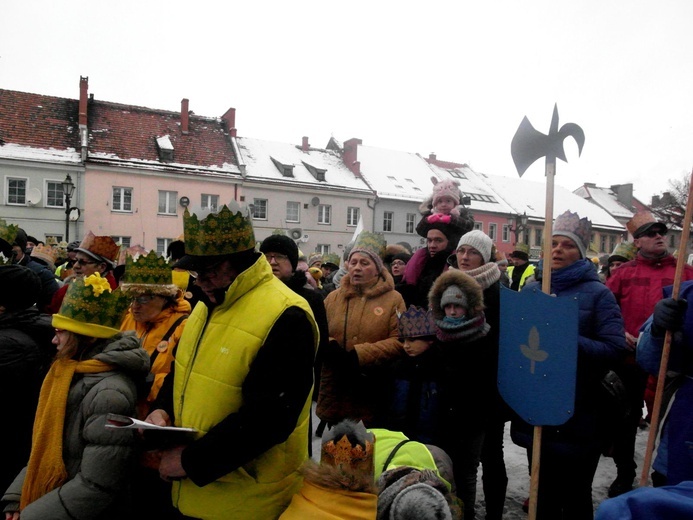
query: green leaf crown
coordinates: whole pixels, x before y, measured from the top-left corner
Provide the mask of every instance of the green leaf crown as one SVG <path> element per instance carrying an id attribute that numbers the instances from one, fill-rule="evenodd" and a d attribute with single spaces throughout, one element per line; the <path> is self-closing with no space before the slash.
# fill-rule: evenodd
<path id="1" fill-rule="evenodd" d="M 186 208 L 184 215 L 185 254 L 196 256 L 214 256 L 231 254 L 255 248 L 255 240 L 252 222 L 240 212 L 234 213 L 224 204 L 218 213 L 214 213 L 201 220 L 194 214 L 190 214 Z"/>

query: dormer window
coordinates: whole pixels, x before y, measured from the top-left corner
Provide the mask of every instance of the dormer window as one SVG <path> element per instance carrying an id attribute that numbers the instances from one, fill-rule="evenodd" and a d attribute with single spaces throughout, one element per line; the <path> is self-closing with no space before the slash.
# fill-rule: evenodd
<path id="1" fill-rule="evenodd" d="M 327 170 L 325 169 L 318 168 L 304 161 L 302 161 L 307 170 L 311 173 L 315 179 L 321 182 L 325 182 L 325 174 Z"/>
<path id="2" fill-rule="evenodd" d="M 273 157 L 270 157 L 275 166 L 284 177 L 294 177 L 293 172 L 294 165 L 285 163 Z"/>
<path id="3" fill-rule="evenodd" d="M 157 148 L 160 160 L 164 162 L 172 162 L 174 158 L 174 148 L 169 136 L 170 135 L 166 135 L 161 137 L 156 138 Z"/>

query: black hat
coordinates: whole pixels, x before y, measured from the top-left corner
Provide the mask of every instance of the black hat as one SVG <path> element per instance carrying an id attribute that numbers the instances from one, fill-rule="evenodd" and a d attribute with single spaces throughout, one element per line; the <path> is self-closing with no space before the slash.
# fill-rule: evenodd
<path id="1" fill-rule="evenodd" d="M 287 256 L 292 266 L 292 271 L 295 271 L 298 261 L 298 248 L 294 240 L 284 235 L 276 235 L 271 235 L 263 240 L 259 250 L 263 253 L 273 252 L 283 254 Z"/>
<path id="2" fill-rule="evenodd" d="M 19 246 L 22 251 L 22 252 L 26 249 L 28 240 L 26 232 L 21 228 L 18 228 L 16 237 L 13 245 Z"/>
<path id="3" fill-rule="evenodd" d="M 11 311 L 17 311 L 26 309 L 32 306 L 37 300 L 40 294 L 41 288 L 41 281 L 38 275 L 27 267 L 19 265 L 2 265 L 0 268 L 0 305 Z"/>

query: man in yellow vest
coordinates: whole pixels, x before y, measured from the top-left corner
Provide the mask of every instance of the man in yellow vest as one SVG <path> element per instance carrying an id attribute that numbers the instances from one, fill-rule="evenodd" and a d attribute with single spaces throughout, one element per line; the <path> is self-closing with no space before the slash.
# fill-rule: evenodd
<path id="1" fill-rule="evenodd" d="M 510 260 L 513 265 L 507 268 L 507 275 L 510 281 L 510 288 L 516 291 L 520 291 L 525 284 L 527 278 L 533 275 L 535 271 L 535 266 L 529 263 L 529 245 L 522 243 L 516 243 L 514 250 L 509 256 Z"/>
<path id="2" fill-rule="evenodd" d="M 251 519 L 277 519 L 302 484 L 298 469 L 308 457 L 309 426 L 314 357 L 320 336 L 309 304 L 274 276 L 270 265 L 261 253 L 255 252 L 255 237 L 249 217 L 223 206 L 220 211 L 201 220 L 185 211 L 184 218 L 185 254 L 173 267 L 194 271 L 203 295 L 190 316 L 178 346 L 173 371 L 166 379 L 147 421 L 155 424 L 194 428 L 197 432 L 193 440 L 187 444 L 163 450 L 159 471 L 162 478 L 173 481 L 173 505 L 186 517 L 207 520 L 236 518 Z"/>

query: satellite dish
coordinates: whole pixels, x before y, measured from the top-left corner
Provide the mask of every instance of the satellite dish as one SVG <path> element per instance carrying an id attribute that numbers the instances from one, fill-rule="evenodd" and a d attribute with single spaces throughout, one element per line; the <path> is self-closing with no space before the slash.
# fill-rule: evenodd
<path id="1" fill-rule="evenodd" d="M 311 201 L 312 206 L 316 206 L 320 204 L 320 199 L 317 197 L 313 197 Z"/>
<path id="2" fill-rule="evenodd" d="M 298 228 L 294 228 L 289 230 L 289 236 L 294 240 L 298 240 L 302 238 L 303 237 L 303 233 L 302 229 Z"/>
<path id="3" fill-rule="evenodd" d="M 42 196 L 41 191 L 36 188 L 32 188 L 27 190 L 26 197 L 26 203 L 30 206 L 34 206 L 40 203 Z"/>
<path id="4" fill-rule="evenodd" d="M 70 209 L 69 218 L 70 221 L 75 222 L 80 218 L 81 214 L 81 212 L 79 208 L 74 207 Z"/>

